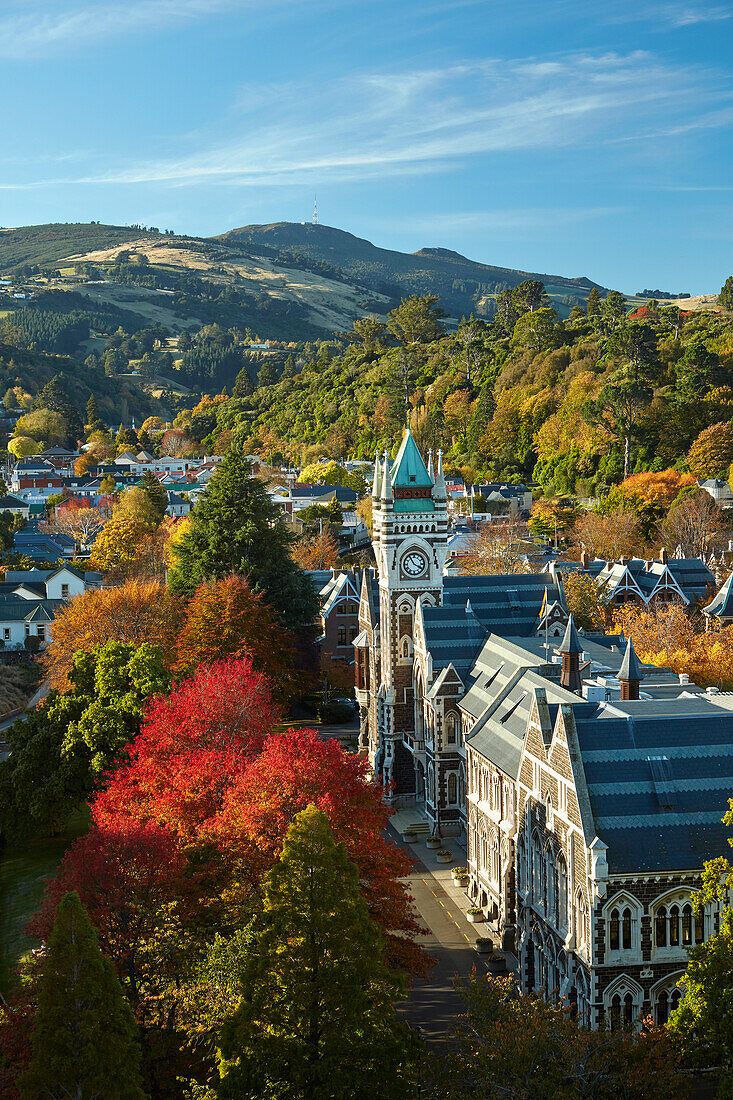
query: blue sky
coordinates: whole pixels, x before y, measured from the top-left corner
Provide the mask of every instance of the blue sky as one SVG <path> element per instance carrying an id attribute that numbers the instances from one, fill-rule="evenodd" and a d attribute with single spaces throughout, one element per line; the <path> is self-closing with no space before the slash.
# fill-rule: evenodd
<path id="1" fill-rule="evenodd" d="M 402 251 L 440 244 L 487 263 L 566 275 L 583 275 L 630 292 L 646 287 L 701 293 L 716 290 L 733 268 L 733 2 L 669 0 L 662 8 L 629 0 L 515 0 L 165 0 L 0 0 L 0 59 L 3 75 L 3 141 L 0 150 L 0 224 L 7 226 L 54 221 L 139 222 L 205 236 L 253 222 L 310 219 L 316 191 L 321 221 Z"/>

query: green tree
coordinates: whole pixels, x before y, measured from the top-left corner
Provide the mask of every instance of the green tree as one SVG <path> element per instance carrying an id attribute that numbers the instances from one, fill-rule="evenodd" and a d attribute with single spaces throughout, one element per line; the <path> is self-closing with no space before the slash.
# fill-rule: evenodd
<path id="1" fill-rule="evenodd" d="M 151 470 L 146 470 L 137 486 L 145 495 L 155 510 L 159 521 L 164 517 L 168 503 L 168 496 L 165 489 Z"/>
<path id="2" fill-rule="evenodd" d="M 254 590 L 263 592 L 265 600 L 282 613 L 285 624 L 292 628 L 309 628 L 315 621 L 317 605 L 309 579 L 291 560 L 289 550 L 293 540 L 283 523 L 280 512 L 270 499 L 262 482 L 251 477 L 241 441 L 236 441 L 229 449 L 211 481 L 204 496 L 192 511 L 189 528 L 172 549 L 173 563 L 169 578 L 173 591 L 189 595 L 204 581 L 221 579 L 233 572 L 246 576 Z"/>
<path id="3" fill-rule="evenodd" d="M 733 311 L 733 276 L 729 276 L 722 287 L 718 299 L 720 305 L 723 306 L 726 310 Z"/>
<path id="4" fill-rule="evenodd" d="M 617 291 L 609 291 L 606 297 L 601 304 L 601 314 L 608 329 L 613 332 L 616 328 L 626 312 L 626 299 L 623 294 Z"/>
<path id="5" fill-rule="evenodd" d="M 534 311 L 526 312 L 516 320 L 513 333 L 513 344 L 528 347 L 537 352 L 549 349 L 555 343 L 557 320 L 557 312 L 551 308 L 542 308 Z"/>
<path id="6" fill-rule="evenodd" d="M 549 305 L 549 298 L 546 293 L 544 284 L 538 280 L 525 280 L 512 290 L 512 298 L 520 313 L 533 312 L 543 306 Z"/>
<path id="7" fill-rule="evenodd" d="M 496 314 L 495 318 L 497 326 L 507 336 L 511 336 L 514 330 L 514 327 L 520 315 L 511 290 L 507 289 L 497 296 L 496 303 Z"/>
<path id="8" fill-rule="evenodd" d="M 247 365 L 241 368 L 236 377 L 232 393 L 233 397 L 239 399 L 250 396 L 254 391 L 254 389 Z"/>
<path id="9" fill-rule="evenodd" d="M 86 410 L 86 426 L 88 432 L 95 431 L 105 431 L 105 426 L 99 415 L 96 400 L 93 392 L 87 401 Z"/>
<path id="10" fill-rule="evenodd" d="M 265 880 L 263 913 L 242 979 L 242 1000 L 222 1031 L 223 1076 L 218 1092 L 220 1100 L 259 1100 L 267 1096 L 283 1100 L 392 1100 L 401 1100 L 413 1093 L 412 1065 L 413 1041 L 407 1025 L 397 1020 L 393 1002 L 404 995 L 402 982 L 386 968 L 382 933 L 370 917 L 359 890 L 359 874 L 342 845 L 335 843 L 326 815 L 312 804 L 295 818 L 286 835 L 280 859 Z"/>
<path id="11" fill-rule="evenodd" d="M 258 386 L 267 386 L 274 385 L 277 381 L 277 374 L 274 363 L 271 357 L 268 357 L 263 360 L 262 365 L 258 374 Z"/>
<path id="12" fill-rule="evenodd" d="M 599 313 L 600 305 L 600 297 L 598 289 L 596 287 L 592 287 L 587 299 L 587 315 L 590 317 L 594 317 Z"/>
<path id="13" fill-rule="evenodd" d="M 700 334 L 696 334 L 687 346 L 675 366 L 676 398 L 687 404 L 698 401 L 716 384 L 719 365 L 718 356 L 708 348 Z"/>
<path id="14" fill-rule="evenodd" d="M 21 1100 L 99 1100 L 145 1100 L 140 1069 L 140 1051 L 133 1011 L 125 998 L 111 962 L 103 956 L 94 927 L 76 891 L 64 895 L 57 908 L 53 929 L 49 937 L 38 986 L 37 1011 L 31 1042 L 32 1057 L 28 1068 L 19 1081 Z"/>
<path id="15" fill-rule="evenodd" d="M 597 399 L 586 402 L 583 408 L 583 415 L 588 421 L 601 427 L 613 438 L 624 444 L 624 479 L 630 476 L 631 443 L 636 433 L 641 416 L 651 403 L 652 393 L 650 386 L 645 382 L 639 382 L 630 377 L 627 371 L 622 369 L 615 372 L 600 391 Z"/>
<path id="16" fill-rule="evenodd" d="M 282 371 L 280 378 L 281 381 L 291 379 L 295 377 L 297 372 L 294 358 L 291 353 L 287 358 Z"/>
<path id="17" fill-rule="evenodd" d="M 628 364 L 628 375 L 636 382 L 653 379 L 658 358 L 657 353 L 657 337 L 650 324 L 630 322 L 621 326 L 609 337 L 606 347 L 606 353 L 626 360 Z"/>
<path id="18" fill-rule="evenodd" d="M 410 348 L 431 342 L 441 337 L 444 331 L 440 321 L 445 315 L 437 305 L 438 299 L 436 295 L 428 294 L 423 296 L 417 295 L 402 299 L 401 304 L 388 314 L 387 328 L 403 347 Z"/>
<path id="19" fill-rule="evenodd" d="M 372 358 L 383 345 L 385 333 L 387 329 L 387 325 L 371 315 L 354 320 L 352 332 L 348 334 L 349 338 L 360 343 L 365 353 Z"/>

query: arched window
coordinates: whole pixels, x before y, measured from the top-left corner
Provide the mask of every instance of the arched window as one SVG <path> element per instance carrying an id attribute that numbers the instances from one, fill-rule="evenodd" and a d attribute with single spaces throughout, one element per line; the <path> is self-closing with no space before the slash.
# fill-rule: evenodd
<path id="1" fill-rule="evenodd" d="M 489 865 L 490 875 L 490 879 L 493 884 L 499 884 L 499 852 L 498 839 L 496 835 L 492 834 L 490 842 Z"/>
<path id="2" fill-rule="evenodd" d="M 536 904 L 541 901 L 543 897 L 542 890 L 542 871 L 543 865 L 542 850 L 538 834 L 534 834 L 532 840 L 531 860 L 532 864 L 532 880 L 533 900 Z"/>
<path id="3" fill-rule="evenodd" d="M 667 947 L 667 913 L 666 909 L 663 905 L 657 911 L 655 918 L 655 944 L 657 948 Z"/>
<path id="4" fill-rule="evenodd" d="M 457 739 L 457 726 L 456 715 L 452 712 L 446 716 L 446 744 L 455 744 Z"/>
<path id="5" fill-rule="evenodd" d="M 680 943 L 680 933 L 679 910 L 678 906 L 674 905 L 670 908 L 669 917 L 669 947 L 678 947 Z"/>
<path id="6" fill-rule="evenodd" d="M 692 906 L 688 903 L 682 908 L 682 934 L 681 938 L 683 946 L 691 946 L 693 941 L 693 917 Z"/>
<path id="7" fill-rule="evenodd" d="M 612 1030 L 617 1030 L 620 1028 L 621 1020 L 621 998 L 619 994 L 615 994 L 611 1001 L 610 1020 L 610 1025 Z"/>
<path id="8" fill-rule="evenodd" d="M 669 998 L 666 991 L 662 991 L 657 997 L 656 1016 L 656 1021 L 659 1026 L 666 1024 L 669 1017 Z"/>
<path id="9" fill-rule="evenodd" d="M 578 950 L 584 950 L 587 943 L 587 904 L 582 890 L 578 890 L 576 895 L 575 914 L 575 930 L 576 946 Z"/>
<path id="10" fill-rule="evenodd" d="M 458 802 L 461 807 L 465 806 L 466 796 L 466 792 L 465 771 L 463 763 L 461 763 L 459 771 L 458 784 Z"/>
<path id="11" fill-rule="evenodd" d="M 500 813 L 501 809 L 501 779 L 497 772 L 492 775 L 492 793 L 491 802 L 492 810 L 497 813 Z"/>
<path id="12" fill-rule="evenodd" d="M 457 800 L 457 775 L 452 771 L 448 776 L 447 784 L 448 803 L 455 804 Z"/>
<path id="13" fill-rule="evenodd" d="M 567 869 L 564 856 L 559 854 L 556 861 L 557 877 L 558 886 L 557 893 L 558 902 L 557 903 L 558 915 L 557 924 L 559 928 L 567 928 L 567 915 L 568 911 L 567 896 Z"/>
<path id="14" fill-rule="evenodd" d="M 517 844 L 517 864 L 518 888 L 522 893 L 527 889 L 526 863 L 526 847 L 523 833 L 519 838 Z"/>
<path id="15" fill-rule="evenodd" d="M 620 921 L 618 909 L 614 908 L 611 914 L 611 918 L 609 924 L 609 950 L 616 951 L 620 949 Z"/>
<path id="16" fill-rule="evenodd" d="M 556 923 L 557 890 L 556 889 L 556 868 L 554 854 L 552 848 L 548 845 L 545 849 L 544 870 L 545 892 L 545 900 L 546 916 L 552 923 Z"/>
<path id="17" fill-rule="evenodd" d="M 634 1017 L 634 1005 L 633 998 L 631 993 L 627 993 L 624 998 L 624 1013 L 623 1018 L 625 1027 L 630 1028 L 633 1023 Z"/>
<path id="18" fill-rule="evenodd" d="M 628 950 L 631 949 L 632 943 L 632 916 L 631 911 L 628 907 L 623 910 L 622 925 L 622 945 L 624 950 Z"/>

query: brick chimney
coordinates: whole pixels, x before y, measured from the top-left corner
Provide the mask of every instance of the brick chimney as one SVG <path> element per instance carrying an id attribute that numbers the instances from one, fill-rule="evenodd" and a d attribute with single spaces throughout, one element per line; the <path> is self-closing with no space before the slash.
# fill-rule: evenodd
<path id="1" fill-rule="evenodd" d="M 586 570 L 589 568 L 590 560 L 590 556 L 588 552 L 584 550 L 581 556 L 581 563 L 584 570 Z"/>
<path id="2" fill-rule="evenodd" d="M 668 553 L 666 548 L 662 547 L 659 553 L 659 561 L 664 564 L 668 564 Z"/>

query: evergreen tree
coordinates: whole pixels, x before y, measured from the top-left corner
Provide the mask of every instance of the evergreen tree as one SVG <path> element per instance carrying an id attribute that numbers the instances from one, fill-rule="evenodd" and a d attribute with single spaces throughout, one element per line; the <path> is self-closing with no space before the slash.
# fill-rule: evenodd
<path id="1" fill-rule="evenodd" d="M 83 435 L 83 425 L 82 420 L 77 410 L 71 403 L 59 375 L 55 375 L 44 387 L 35 399 L 34 404 L 35 409 L 48 409 L 61 415 L 65 419 L 67 430 L 67 445 L 74 446 L 79 438 Z"/>
<path id="2" fill-rule="evenodd" d="M 587 315 L 590 317 L 597 315 L 600 308 L 600 296 L 596 287 L 593 287 L 590 292 L 587 299 Z"/>
<path id="3" fill-rule="evenodd" d="M 733 311 L 733 276 L 729 276 L 722 287 L 719 296 L 719 304 L 729 311 Z"/>
<path id="4" fill-rule="evenodd" d="M 315 622 L 317 604 L 309 579 L 292 561 L 289 552 L 293 540 L 260 480 L 252 477 L 241 443 L 234 442 L 210 482 L 205 495 L 192 512 L 190 526 L 174 549 L 174 562 L 168 581 L 175 592 L 191 595 L 203 581 L 218 580 L 232 573 L 245 575 L 255 591 L 261 591 L 267 602 L 281 612 L 285 623 L 289 628 L 309 627 Z"/>
<path id="5" fill-rule="evenodd" d="M 291 353 L 285 362 L 281 376 L 281 380 L 294 378 L 296 374 L 296 369 L 294 357 Z"/>
<path id="6" fill-rule="evenodd" d="M 86 407 L 86 426 L 88 432 L 95 431 L 102 431 L 106 430 L 103 422 L 100 418 L 94 394 L 92 393 L 89 398 Z"/>
<path id="7" fill-rule="evenodd" d="M 19 1081 L 21 1100 L 69 1100 L 97 1100 L 145 1100 L 140 1073 L 140 1056 L 133 1013 L 125 998 L 110 961 L 102 955 L 95 930 L 76 892 L 65 894 L 57 908 L 54 926 L 49 938 L 38 990 L 37 1015 L 31 1042 L 32 1054 L 30 1065 Z"/>
<path id="8" fill-rule="evenodd" d="M 168 497 L 166 491 L 151 470 L 146 470 L 138 486 L 146 495 L 158 514 L 160 521 L 165 514 L 168 503 Z"/>
<path id="9" fill-rule="evenodd" d="M 259 386 L 268 386 L 277 383 L 277 375 L 274 364 L 270 358 L 265 358 L 258 374 L 258 382 Z"/>
<path id="10" fill-rule="evenodd" d="M 242 979 L 242 998 L 236 1012 L 223 1026 L 221 1048 L 226 1068 L 219 1089 L 220 1100 L 251 1100 L 276 1096 L 282 1100 L 379 1100 L 402 1099 L 412 1092 L 411 1058 L 413 1043 L 408 1027 L 396 1019 L 394 1000 L 403 995 L 401 984 L 385 965 L 383 939 L 359 891 L 359 870 L 347 857 L 344 845 L 335 843 L 326 814 L 312 805 L 297 815 L 286 835 L 281 857 L 265 881 L 264 908 Z"/>
<path id="11" fill-rule="evenodd" d="M 236 376 L 232 394 L 233 398 L 243 398 L 251 395 L 254 391 L 254 389 L 247 365 L 244 365 Z"/>

